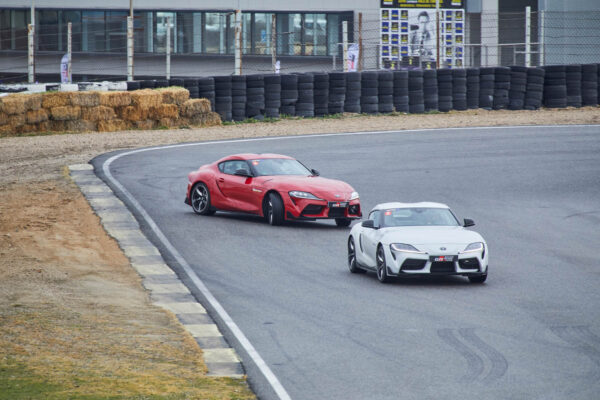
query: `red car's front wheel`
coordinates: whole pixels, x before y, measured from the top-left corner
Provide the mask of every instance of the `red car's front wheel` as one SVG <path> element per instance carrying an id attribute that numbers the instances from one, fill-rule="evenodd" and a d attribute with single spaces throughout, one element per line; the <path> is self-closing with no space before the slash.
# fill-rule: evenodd
<path id="1" fill-rule="evenodd" d="M 280 196 L 274 193 L 270 193 L 266 199 L 265 210 L 265 215 L 267 222 L 271 225 L 281 225 L 284 220 L 284 207 L 283 202 Z"/>

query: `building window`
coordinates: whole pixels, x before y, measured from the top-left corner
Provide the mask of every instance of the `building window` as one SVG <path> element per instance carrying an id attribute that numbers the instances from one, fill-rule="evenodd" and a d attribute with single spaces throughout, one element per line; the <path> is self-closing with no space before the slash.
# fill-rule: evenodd
<path id="1" fill-rule="evenodd" d="M 72 52 L 81 51 L 81 30 L 82 26 L 81 19 L 81 11 L 59 11 L 59 24 L 58 28 L 59 32 L 58 42 L 60 51 L 68 51 L 68 22 L 72 24 Z"/>
<path id="2" fill-rule="evenodd" d="M 100 52 L 105 51 L 106 47 L 105 28 L 105 16 L 103 11 L 84 11 L 82 17 L 82 51 L 91 52 Z"/>
<path id="3" fill-rule="evenodd" d="M 306 14 L 304 26 L 305 32 L 304 38 L 305 46 L 305 55 L 326 55 L 327 45 L 327 32 L 326 27 L 327 25 L 326 14 Z"/>
<path id="4" fill-rule="evenodd" d="M 107 50 L 113 52 L 126 52 L 127 48 L 127 11 L 112 11 L 106 13 L 107 29 L 107 43 L 108 45 Z"/>
<path id="5" fill-rule="evenodd" d="M 224 13 L 205 13 L 205 19 L 203 39 L 204 39 L 203 48 L 205 53 L 218 54 L 224 54 L 226 46 L 226 38 L 225 23 L 226 19 Z"/>

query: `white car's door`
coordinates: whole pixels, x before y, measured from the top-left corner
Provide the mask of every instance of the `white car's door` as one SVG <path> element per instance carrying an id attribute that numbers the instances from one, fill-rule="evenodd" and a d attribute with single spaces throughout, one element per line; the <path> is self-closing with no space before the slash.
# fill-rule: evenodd
<path id="1" fill-rule="evenodd" d="M 375 209 L 369 216 L 369 220 L 374 220 L 374 228 L 362 228 L 359 238 L 359 251 L 361 256 L 359 262 L 367 267 L 376 268 L 376 255 L 377 245 L 381 236 L 381 234 L 378 229 L 380 225 L 380 211 Z"/>

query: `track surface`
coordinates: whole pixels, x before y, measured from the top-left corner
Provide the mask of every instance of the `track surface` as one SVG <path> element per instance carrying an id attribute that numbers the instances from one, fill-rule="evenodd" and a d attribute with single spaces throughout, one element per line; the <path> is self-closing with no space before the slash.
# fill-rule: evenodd
<path id="1" fill-rule="evenodd" d="M 249 339 L 293 399 L 479 399 L 484 398 L 595 399 L 600 390 L 600 132 L 597 126 L 464 129 L 290 138 L 183 146 L 135 153 L 118 159 L 111 166 L 112 175 L 136 198 Z M 298 223 L 272 228 L 257 217 L 220 213 L 210 217 L 198 217 L 183 202 L 188 172 L 227 154 L 240 152 L 272 152 L 292 155 L 328 177 L 346 180 L 360 193 L 365 214 L 377 203 L 388 201 L 437 201 L 449 204 L 460 217 L 472 218 L 490 246 L 490 274 L 486 285 L 473 285 L 460 276 L 403 280 L 382 286 L 373 275 L 351 275 L 346 268 L 346 229 L 336 228 L 332 222 Z M 261 398 L 275 398 L 254 366 L 247 363 L 249 380 Z M 96 170 L 111 155 L 96 158 Z"/>

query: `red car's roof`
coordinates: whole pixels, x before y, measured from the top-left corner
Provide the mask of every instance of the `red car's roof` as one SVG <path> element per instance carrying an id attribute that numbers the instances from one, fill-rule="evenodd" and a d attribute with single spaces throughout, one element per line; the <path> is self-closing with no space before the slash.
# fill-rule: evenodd
<path id="1" fill-rule="evenodd" d="M 267 153 L 263 154 L 247 153 L 243 153 L 241 154 L 236 154 L 224 157 L 216 162 L 218 163 L 227 160 L 242 160 L 265 159 L 273 159 L 277 158 L 290 159 L 295 159 L 289 156 L 277 154 Z"/>

